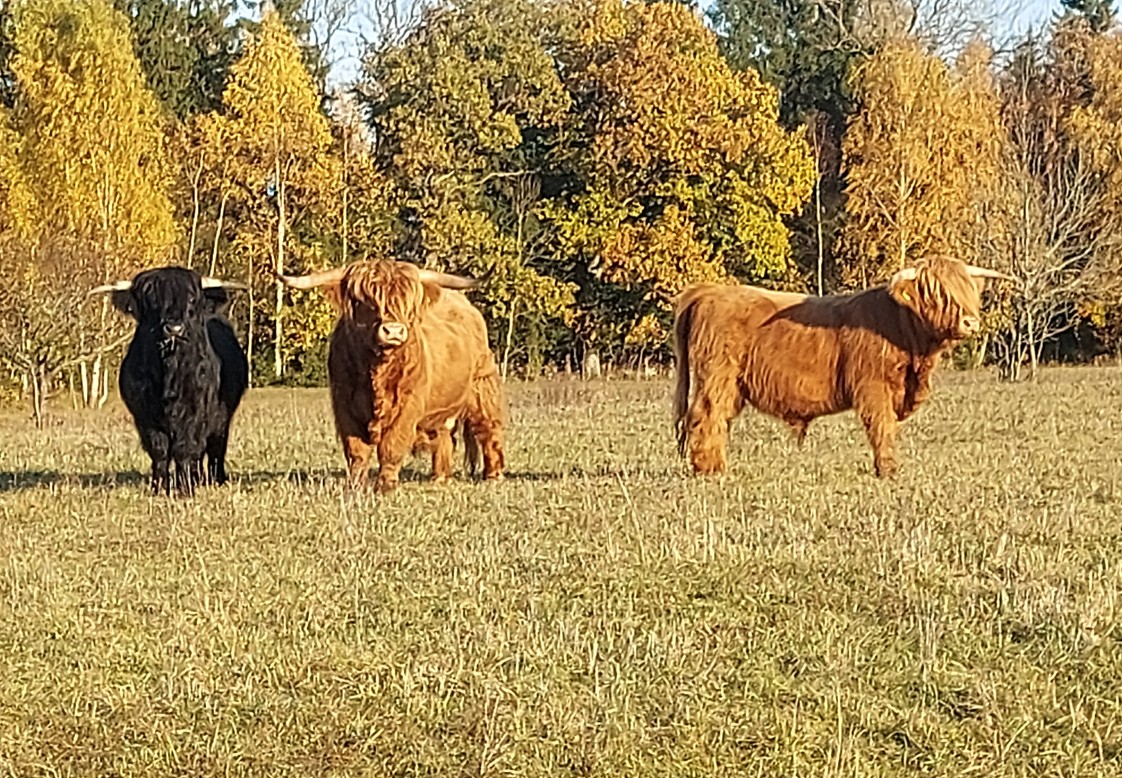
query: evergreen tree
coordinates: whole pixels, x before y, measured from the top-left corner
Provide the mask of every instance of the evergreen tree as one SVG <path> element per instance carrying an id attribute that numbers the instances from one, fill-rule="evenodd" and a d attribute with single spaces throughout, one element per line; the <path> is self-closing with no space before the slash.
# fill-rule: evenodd
<path id="1" fill-rule="evenodd" d="M 237 54 L 240 34 L 236 27 L 227 23 L 236 8 L 234 0 L 114 0 L 115 4 L 130 20 L 134 50 L 144 72 L 149 86 L 167 110 L 180 119 L 218 108 L 229 69 Z"/>
<path id="2" fill-rule="evenodd" d="M 1065 10 L 1057 14 L 1059 21 L 1082 20 L 1086 22 L 1091 32 L 1098 34 L 1104 33 L 1115 25 L 1116 15 L 1112 0 L 1061 0 L 1061 4 Z"/>

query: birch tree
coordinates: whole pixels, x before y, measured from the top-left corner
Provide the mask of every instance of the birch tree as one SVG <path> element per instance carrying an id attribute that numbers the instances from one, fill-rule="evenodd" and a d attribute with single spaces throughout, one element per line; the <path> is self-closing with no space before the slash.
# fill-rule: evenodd
<path id="1" fill-rule="evenodd" d="M 80 288 L 110 280 L 166 258 L 178 234 L 168 193 L 173 169 L 167 154 L 158 103 L 148 90 L 130 44 L 127 20 L 104 0 L 18 0 L 12 6 L 15 54 L 11 66 L 17 89 L 12 123 L 21 140 L 20 153 L 22 173 L 37 206 L 36 222 L 42 227 L 32 244 L 42 266 L 63 267 L 69 286 Z M 107 304 L 97 307 L 76 304 L 62 312 L 80 338 L 83 397 L 87 403 L 104 401 L 107 386 L 103 355 L 114 347 L 123 322 L 109 315 Z"/>
<path id="2" fill-rule="evenodd" d="M 308 177 L 321 174 L 328 163 L 326 152 L 331 143 L 329 124 L 320 107 L 320 97 L 302 60 L 300 46 L 275 12 L 267 11 L 257 33 L 247 44 L 244 54 L 232 67 L 230 80 L 223 97 L 226 112 L 222 132 L 228 137 L 236 137 L 236 155 L 229 175 L 236 177 L 249 206 L 271 206 L 275 212 L 271 270 L 278 274 L 286 270 L 292 187 L 302 187 Z M 271 282 L 273 305 L 273 377 L 280 380 L 284 370 L 284 287 L 277 279 Z"/>

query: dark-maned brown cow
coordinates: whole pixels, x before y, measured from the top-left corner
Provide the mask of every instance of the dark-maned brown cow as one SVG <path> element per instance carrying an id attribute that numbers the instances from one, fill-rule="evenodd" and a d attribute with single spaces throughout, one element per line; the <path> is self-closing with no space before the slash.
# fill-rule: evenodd
<path id="1" fill-rule="evenodd" d="M 895 440 L 898 424 L 911 415 L 930 394 L 930 379 L 942 352 L 955 342 L 979 333 L 983 279 L 1011 277 L 945 257 L 934 255 L 898 272 L 888 284 L 855 294 L 814 297 L 747 286 L 699 285 L 685 290 L 677 301 L 674 330 L 677 376 L 675 414 L 679 453 L 689 456 L 695 473 L 711 473 L 725 471 L 728 426 L 746 403 L 789 424 L 801 444 L 809 423 L 817 417 L 852 409 L 860 416 L 872 447 L 877 476 L 890 476 L 896 471 Z M 694 378 L 693 396 L 690 402 L 691 370 Z"/>
<path id="2" fill-rule="evenodd" d="M 301 276 L 280 276 L 285 285 L 298 289 L 321 288 L 341 314 L 330 340 L 328 370 L 335 424 L 348 463 L 350 484 L 357 486 L 365 482 L 373 449 L 377 451 L 379 469 L 375 487 L 386 492 L 398 484 L 401 465 L 409 451 L 432 451 L 434 481 L 441 481 L 452 475 L 453 429 L 462 430 L 469 465 L 474 472 L 481 449 L 485 478 L 500 478 L 504 467 L 503 440 L 505 405 L 496 365 L 488 343 L 484 317 L 461 292 L 478 286 L 475 280 L 427 270 L 408 263 L 382 259 Z"/>

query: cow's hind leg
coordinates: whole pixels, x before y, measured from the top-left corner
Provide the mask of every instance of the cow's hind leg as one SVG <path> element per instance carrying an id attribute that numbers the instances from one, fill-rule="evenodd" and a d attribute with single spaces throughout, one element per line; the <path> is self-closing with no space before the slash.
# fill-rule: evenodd
<path id="1" fill-rule="evenodd" d="M 502 391 L 497 370 L 493 370 L 490 374 L 476 381 L 473 390 L 473 401 L 465 416 L 465 448 L 470 451 L 472 446 L 477 446 L 482 455 L 484 479 L 494 480 L 501 479 L 505 468 L 504 439 L 505 414 L 502 397 Z"/>
<path id="2" fill-rule="evenodd" d="M 450 428 L 444 427 L 435 434 L 431 442 L 432 448 L 432 477 L 434 482 L 440 483 L 448 480 L 452 475 L 453 469 L 452 465 L 454 446 Z"/>
<path id="3" fill-rule="evenodd" d="M 175 480 L 177 492 L 182 496 L 189 497 L 193 495 L 197 486 L 201 483 L 203 471 L 203 458 L 199 457 L 175 458 Z"/>
<path id="4" fill-rule="evenodd" d="M 228 444 L 228 434 L 224 431 L 208 438 L 206 447 L 207 465 L 207 476 L 210 483 L 218 485 L 225 484 L 228 479 L 225 465 L 225 461 Z"/>
<path id="5" fill-rule="evenodd" d="M 699 378 L 697 389 L 685 420 L 688 439 L 688 449 L 693 470 L 699 474 L 711 474 L 724 472 L 727 468 L 727 456 L 728 434 L 730 423 L 744 406 L 736 382 L 713 377 Z"/>
<path id="6" fill-rule="evenodd" d="M 809 420 L 802 418 L 791 418 L 786 421 L 792 431 L 795 441 L 797 447 L 801 448 L 806 437 Z"/>

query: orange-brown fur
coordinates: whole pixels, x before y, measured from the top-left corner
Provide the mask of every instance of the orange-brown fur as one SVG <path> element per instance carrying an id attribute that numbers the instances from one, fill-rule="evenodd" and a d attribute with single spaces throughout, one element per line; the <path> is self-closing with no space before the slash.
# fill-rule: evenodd
<path id="1" fill-rule="evenodd" d="M 485 478 L 500 478 L 504 467 L 503 440 L 505 409 L 501 385 L 482 316 L 463 293 L 420 282 L 414 265 L 384 260 L 350 265 L 339 284 L 324 289 L 342 313 L 331 338 L 328 367 L 336 426 L 348 464 L 350 483 L 358 486 L 366 480 L 372 452 L 376 450 L 379 468 L 376 484 L 381 492 L 396 487 L 404 458 L 411 450 L 432 452 L 434 481 L 444 480 L 452 474 L 453 430 L 461 429 L 472 470 L 481 451 Z M 406 325 L 409 333 L 402 344 L 385 348 L 374 335 L 380 323 L 388 320 Z"/>
<path id="2" fill-rule="evenodd" d="M 873 451 L 876 474 L 884 477 L 896 471 L 895 440 L 898 426 L 930 396 L 930 378 L 943 351 L 978 325 L 981 285 L 958 260 L 933 256 L 918 264 L 916 278 L 854 294 L 818 297 L 776 292 L 749 286 L 698 285 L 686 290 L 678 299 L 674 327 L 674 341 L 677 363 L 675 414 L 680 454 L 689 456 L 696 473 L 725 471 L 728 424 L 748 404 L 789 424 L 801 444 L 808 424 L 819 416 L 854 409 L 862 419 Z"/>

